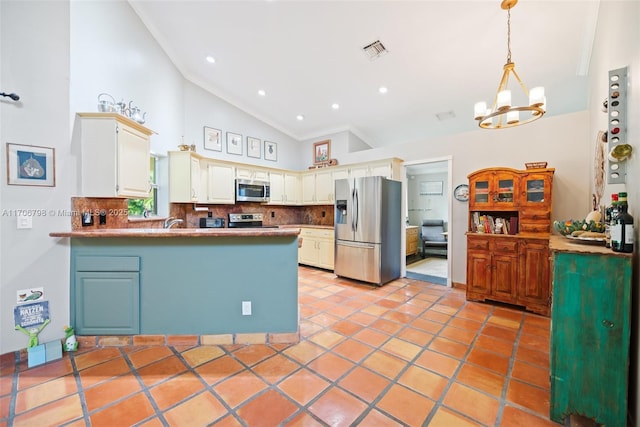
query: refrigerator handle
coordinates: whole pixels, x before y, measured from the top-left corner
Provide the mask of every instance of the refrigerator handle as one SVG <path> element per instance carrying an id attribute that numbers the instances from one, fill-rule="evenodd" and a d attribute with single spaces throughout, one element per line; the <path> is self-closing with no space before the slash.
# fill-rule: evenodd
<path id="1" fill-rule="evenodd" d="M 359 201 L 358 192 L 357 188 L 355 189 L 354 190 L 354 210 L 355 214 L 353 219 L 354 223 L 354 232 L 357 231 L 358 227 L 359 207 Z"/>

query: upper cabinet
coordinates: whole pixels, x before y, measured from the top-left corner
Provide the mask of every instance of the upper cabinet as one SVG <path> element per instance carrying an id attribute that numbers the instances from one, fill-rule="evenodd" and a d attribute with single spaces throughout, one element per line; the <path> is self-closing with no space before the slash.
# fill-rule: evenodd
<path id="1" fill-rule="evenodd" d="M 470 187 L 469 192 L 469 206 L 470 210 L 500 208 L 509 208 L 518 206 L 519 202 L 517 195 L 519 188 L 519 175 L 510 170 L 490 169 L 486 169 L 474 173 L 469 176 Z"/>
<path id="2" fill-rule="evenodd" d="M 177 203 L 197 202 L 204 197 L 202 188 L 206 178 L 203 174 L 200 165 L 200 156 L 188 151 L 181 151 L 177 152 L 169 152 L 169 196 L 170 202 Z"/>
<path id="3" fill-rule="evenodd" d="M 270 182 L 270 205 L 330 205 L 334 203 L 335 180 L 365 176 L 383 176 L 390 179 L 401 180 L 401 159 L 394 158 L 359 164 L 319 168 L 301 172 L 267 168 L 245 164 L 211 159 L 190 151 L 169 151 L 170 203 L 186 203 L 235 204 L 235 179 L 246 179 Z"/>
<path id="4" fill-rule="evenodd" d="M 116 113 L 78 113 L 74 138 L 78 138 L 81 155 L 81 195 L 87 197 L 104 197 L 147 198 L 151 189 L 150 178 L 150 137 L 154 132 L 136 122 Z"/>
<path id="5" fill-rule="evenodd" d="M 265 169 L 249 167 L 236 167 L 235 169 L 236 173 L 235 174 L 236 178 L 252 180 L 269 181 L 269 171 Z"/>
<path id="6" fill-rule="evenodd" d="M 234 184 L 236 171 L 232 165 L 224 162 L 218 162 L 210 160 L 190 151 L 175 151 L 169 153 L 169 198 L 171 203 L 190 203 L 231 204 L 235 202 Z"/>

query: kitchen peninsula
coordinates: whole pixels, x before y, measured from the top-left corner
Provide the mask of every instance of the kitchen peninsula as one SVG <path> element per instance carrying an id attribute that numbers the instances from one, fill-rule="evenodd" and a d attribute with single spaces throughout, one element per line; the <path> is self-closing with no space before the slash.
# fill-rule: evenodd
<path id="1" fill-rule="evenodd" d="M 298 336 L 298 311 L 297 264 L 299 228 L 241 229 L 146 229 L 125 228 L 88 231 L 52 232 L 51 237 L 70 238 L 71 260 L 70 320 L 79 336 L 130 336 L 145 335 L 165 337 L 176 335 L 200 336 L 200 343 L 239 343 L 248 337 L 251 342 L 295 342 Z"/>

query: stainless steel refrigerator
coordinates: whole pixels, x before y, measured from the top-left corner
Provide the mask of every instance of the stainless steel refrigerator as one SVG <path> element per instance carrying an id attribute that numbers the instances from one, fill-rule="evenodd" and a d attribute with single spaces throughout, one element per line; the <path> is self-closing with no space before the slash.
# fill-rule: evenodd
<path id="1" fill-rule="evenodd" d="M 366 177 L 362 178 L 341 179 L 335 181 L 335 256 L 334 271 L 336 275 L 380 285 L 400 277 L 401 261 L 401 182 L 379 177 Z"/>

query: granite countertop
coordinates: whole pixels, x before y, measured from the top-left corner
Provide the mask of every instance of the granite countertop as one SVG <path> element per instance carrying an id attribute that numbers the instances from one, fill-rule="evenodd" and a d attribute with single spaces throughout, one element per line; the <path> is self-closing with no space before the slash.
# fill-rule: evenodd
<path id="1" fill-rule="evenodd" d="M 598 254 L 609 255 L 614 256 L 631 257 L 633 253 L 625 253 L 615 252 L 610 248 L 606 248 L 604 244 L 589 242 L 582 242 L 575 240 L 569 239 L 563 236 L 557 235 L 551 235 L 549 242 L 549 247 L 552 252 L 571 252 L 575 253 Z"/>
<path id="2" fill-rule="evenodd" d="M 172 228 L 168 229 L 160 228 L 134 228 L 106 229 L 87 231 L 80 230 L 48 233 L 50 237 L 71 237 L 94 238 L 117 237 L 147 237 L 158 238 L 181 237 L 246 237 L 283 236 L 297 236 L 300 232 L 299 228 L 292 226 L 288 226 L 285 228 L 248 228 L 240 229 L 218 228 Z"/>
<path id="3" fill-rule="evenodd" d="M 325 225 L 302 224 L 288 224 L 286 225 L 278 225 L 278 227 L 282 229 L 287 228 L 309 228 L 328 229 L 333 230 L 334 226 L 333 225 L 329 226 Z"/>

